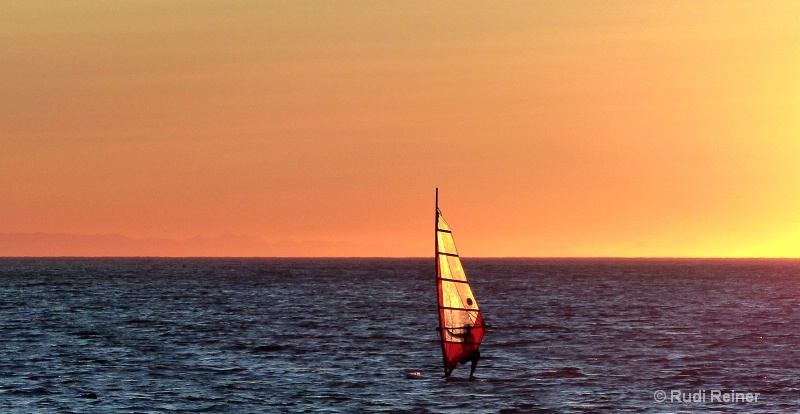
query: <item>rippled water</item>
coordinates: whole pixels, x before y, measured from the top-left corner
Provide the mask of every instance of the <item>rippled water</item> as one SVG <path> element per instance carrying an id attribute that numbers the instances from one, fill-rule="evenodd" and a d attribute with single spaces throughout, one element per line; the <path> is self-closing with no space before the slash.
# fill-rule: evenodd
<path id="1" fill-rule="evenodd" d="M 441 380 L 441 353 L 436 337 L 435 282 L 433 259 L 1 259 L 0 270 L 0 413 L 128 413 L 385 412 L 434 413 L 495 412 L 617 413 L 630 412 L 792 412 L 800 408 L 800 260 L 465 260 L 465 267 L 491 329 L 487 331 L 476 381 L 467 381 L 468 368 L 458 368 L 453 375 L 463 380 Z M 720 399 L 727 393 L 751 394 L 751 401 L 721 402 L 712 399 L 714 390 Z M 408 379 L 405 372 L 422 370 L 420 379 Z M 677 402 L 674 397 L 693 398 L 697 401 Z M 666 402 L 655 401 L 664 390 Z"/>

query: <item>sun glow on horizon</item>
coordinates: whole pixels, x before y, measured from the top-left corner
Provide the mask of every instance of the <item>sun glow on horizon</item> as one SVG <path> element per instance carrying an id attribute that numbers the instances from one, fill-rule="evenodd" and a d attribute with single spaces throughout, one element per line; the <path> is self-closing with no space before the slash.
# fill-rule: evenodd
<path id="1" fill-rule="evenodd" d="M 218 254 L 424 257 L 432 253 L 433 187 L 441 188 L 440 204 L 464 256 L 601 257 L 800 257 L 800 167 L 800 33 L 798 1 L 675 2 L 511 1 L 491 5 L 457 2 L 204 1 L 177 3 L 158 0 L 133 3 L 51 1 L 8 4 L 0 20 L 0 256 L 39 251 L 50 255 L 73 243 L 84 255 L 105 254 L 102 239 L 124 251 Z M 72 243 L 57 244 L 58 235 L 75 235 Z M 111 234 L 131 240 L 115 246 Z"/>

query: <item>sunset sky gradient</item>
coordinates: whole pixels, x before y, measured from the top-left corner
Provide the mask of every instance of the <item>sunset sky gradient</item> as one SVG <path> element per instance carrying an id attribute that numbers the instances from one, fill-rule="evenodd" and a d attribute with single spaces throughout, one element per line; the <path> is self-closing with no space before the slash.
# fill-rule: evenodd
<path id="1" fill-rule="evenodd" d="M 440 187 L 440 208 L 453 229 L 461 256 L 629 256 L 800 257 L 800 1 L 512 1 L 492 2 L 430 1 L 80 1 L 7 2 L 0 13 L 0 255 L 433 256 L 434 188 Z"/>

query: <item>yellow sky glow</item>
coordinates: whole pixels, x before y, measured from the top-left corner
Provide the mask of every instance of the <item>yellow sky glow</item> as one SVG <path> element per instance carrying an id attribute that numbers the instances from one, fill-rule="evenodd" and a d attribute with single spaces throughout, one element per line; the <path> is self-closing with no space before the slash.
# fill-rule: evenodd
<path id="1" fill-rule="evenodd" d="M 134 240 L 145 255 L 147 240 L 184 241 L 202 237 L 219 245 L 188 251 L 174 244 L 164 255 L 401 256 L 430 256 L 433 248 L 433 188 L 440 187 L 440 203 L 463 256 L 627 256 L 800 257 L 800 166 L 800 6 L 799 2 L 635 1 L 379 2 L 357 1 L 198 1 L 53 1 L 6 4 L 0 25 L 0 255 L 67 254 L 47 243 L 21 248 L 18 235 L 116 235 Z M 86 247 L 70 254 L 125 254 L 76 239 Z M 217 238 L 236 235 L 240 244 Z"/>

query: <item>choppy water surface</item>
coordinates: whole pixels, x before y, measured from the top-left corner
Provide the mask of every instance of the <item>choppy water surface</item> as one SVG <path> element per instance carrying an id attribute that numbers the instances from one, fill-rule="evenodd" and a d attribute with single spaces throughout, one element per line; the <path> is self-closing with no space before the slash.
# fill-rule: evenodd
<path id="1" fill-rule="evenodd" d="M 627 412 L 794 412 L 800 407 L 800 260 L 464 260 L 467 272 L 491 330 L 487 331 L 476 381 L 441 379 L 441 350 L 436 340 L 435 279 L 432 259 L 0 259 L 0 413 L 129 413 L 384 412 L 437 413 L 492 412 L 618 413 Z M 421 379 L 407 379 L 406 371 L 422 370 Z M 463 367 L 453 374 L 463 379 L 469 370 Z M 726 395 L 743 398 L 734 402 L 721 401 Z"/>

